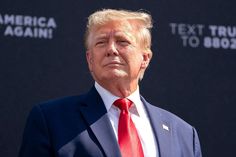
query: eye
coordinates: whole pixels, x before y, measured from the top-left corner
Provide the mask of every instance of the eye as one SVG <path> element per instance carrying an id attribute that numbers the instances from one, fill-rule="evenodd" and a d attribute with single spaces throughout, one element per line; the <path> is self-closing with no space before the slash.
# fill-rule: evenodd
<path id="1" fill-rule="evenodd" d="M 123 46 L 127 46 L 131 43 L 129 41 L 125 40 L 119 40 L 117 41 L 119 45 Z"/>
<path id="2" fill-rule="evenodd" d="M 106 44 L 106 40 L 99 40 L 101 41 L 97 41 L 95 44 L 95 46 L 101 46 Z"/>

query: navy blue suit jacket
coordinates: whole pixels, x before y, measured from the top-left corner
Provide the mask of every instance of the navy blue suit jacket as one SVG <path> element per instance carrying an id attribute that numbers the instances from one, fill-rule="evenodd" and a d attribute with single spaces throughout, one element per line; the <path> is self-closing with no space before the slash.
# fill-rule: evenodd
<path id="1" fill-rule="evenodd" d="M 101 98 L 94 87 L 86 94 L 78 96 L 67 97 L 46 102 L 35 106 L 30 113 L 27 122 L 24 132 L 22 143 L 19 154 L 19 157 L 121 157 L 118 144 L 107 114 L 107 111 Z M 181 119 L 169 112 L 152 105 L 145 101 L 144 98 L 140 98 L 146 108 L 157 143 L 159 155 L 159 157 L 201 157 L 201 151 L 198 136 L 195 129 Z"/>

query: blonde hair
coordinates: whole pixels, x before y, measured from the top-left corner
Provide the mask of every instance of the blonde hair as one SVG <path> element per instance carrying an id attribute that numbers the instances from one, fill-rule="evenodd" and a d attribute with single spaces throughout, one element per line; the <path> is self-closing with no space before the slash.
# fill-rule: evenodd
<path id="1" fill-rule="evenodd" d="M 97 11 L 90 15 L 88 18 L 87 26 L 85 36 L 85 46 L 87 50 L 89 47 L 89 38 L 92 28 L 99 26 L 101 26 L 111 21 L 120 20 L 133 20 L 138 22 L 137 27 L 139 28 L 138 31 L 137 37 L 140 41 L 144 47 L 145 49 L 150 50 L 151 48 L 151 36 L 152 20 L 151 15 L 150 15 L 147 13 L 140 11 L 119 10 L 112 9 L 104 9 Z"/>

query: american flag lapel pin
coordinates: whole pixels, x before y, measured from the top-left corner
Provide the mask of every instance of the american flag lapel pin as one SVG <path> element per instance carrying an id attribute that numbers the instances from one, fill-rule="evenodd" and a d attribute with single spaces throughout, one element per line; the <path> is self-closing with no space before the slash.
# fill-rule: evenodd
<path id="1" fill-rule="evenodd" d="M 169 131 L 169 127 L 167 125 L 163 124 L 162 123 L 162 128 L 167 131 Z"/>

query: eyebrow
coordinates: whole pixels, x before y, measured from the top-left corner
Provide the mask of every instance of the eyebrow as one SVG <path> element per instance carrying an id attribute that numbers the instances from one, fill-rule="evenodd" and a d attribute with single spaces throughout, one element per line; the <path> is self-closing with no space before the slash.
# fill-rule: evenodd
<path id="1" fill-rule="evenodd" d="M 95 40 L 104 39 L 108 37 L 108 35 L 104 33 L 102 34 L 98 34 L 100 35 L 95 36 Z"/>
<path id="2" fill-rule="evenodd" d="M 133 39 L 133 37 L 127 32 L 122 32 L 119 31 L 112 33 L 114 36 L 115 37 L 120 39 L 123 38 L 129 41 L 132 41 Z M 111 33 L 102 33 L 95 36 L 95 41 L 108 39 L 111 34 Z"/>

